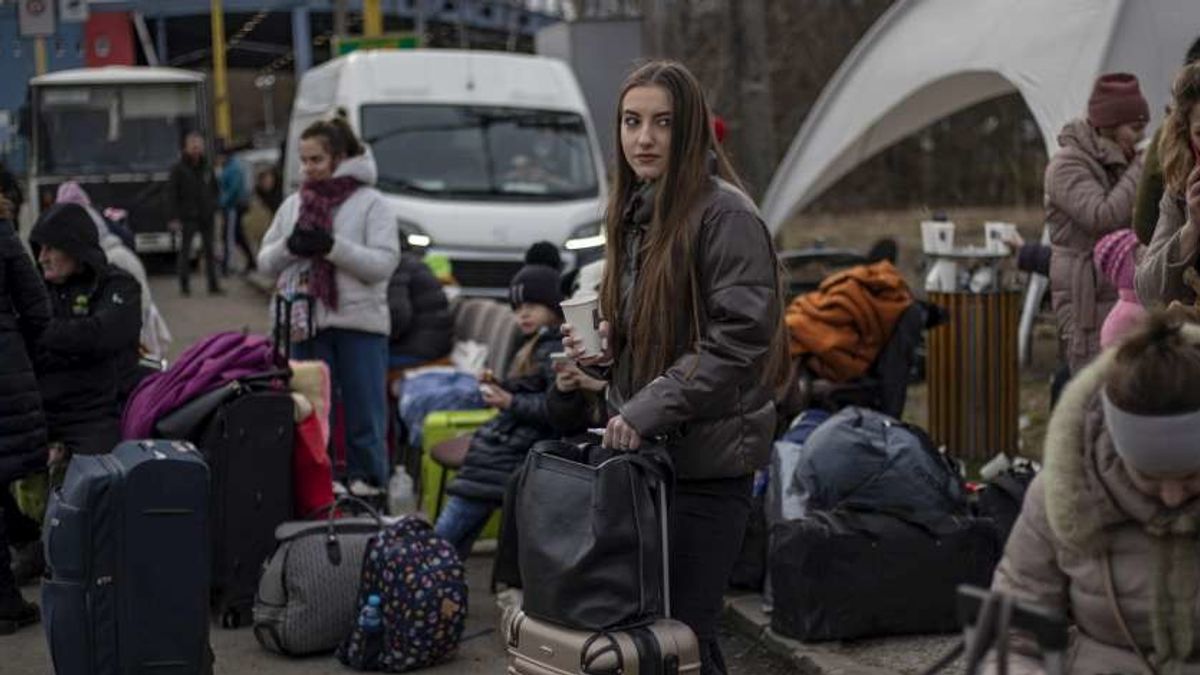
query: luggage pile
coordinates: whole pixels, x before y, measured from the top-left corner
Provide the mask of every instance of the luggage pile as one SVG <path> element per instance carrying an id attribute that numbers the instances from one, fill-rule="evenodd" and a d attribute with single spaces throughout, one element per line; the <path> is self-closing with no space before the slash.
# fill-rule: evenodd
<path id="1" fill-rule="evenodd" d="M 956 589 L 961 583 L 987 587 L 1003 548 L 994 519 L 973 515 L 966 487 L 956 464 L 939 452 L 923 431 L 870 409 L 851 407 L 842 410 L 808 432 L 802 443 L 777 442 L 771 468 L 789 467 L 790 471 L 778 475 L 768 500 L 767 519 L 770 525 L 768 562 L 773 631 L 803 641 L 841 640 L 878 636 L 951 632 L 960 627 L 955 607 Z"/>
<path id="2" fill-rule="evenodd" d="M 216 333 L 185 351 L 170 370 L 147 377 L 131 396 L 122 424 L 126 440 L 107 455 L 73 457 L 63 486 L 53 492 L 44 530 L 49 575 L 43 587 L 45 626 L 55 669 L 60 675 L 147 672 L 212 673 L 213 656 L 208 644 L 210 615 L 230 629 L 252 625 L 263 648 L 289 656 L 335 652 L 347 666 L 369 671 L 402 672 L 439 663 L 456 653 L 467 610 L 467 586 L 462 562 L 426 521 L 413 517 L 385 521 L 369 504 L 347 497 L 334 501 L 328 443 L 329 372 L 323 363 L 289 362 L 285 324 L 273 339 L 241 333 Z"/>

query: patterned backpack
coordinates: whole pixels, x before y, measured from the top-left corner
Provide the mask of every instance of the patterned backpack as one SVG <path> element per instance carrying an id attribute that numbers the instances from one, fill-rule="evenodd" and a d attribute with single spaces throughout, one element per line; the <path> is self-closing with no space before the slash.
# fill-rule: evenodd
<path id="1" fill-rule="evenodd" d="M 356 607 L 361 608 L 372 594 L 380 597 L 383 629 L 381 643 L 374 646 L 368 643 L 369 637 L 356 621 L 352 631 L 339 646 L 336 657 L 345 665 L 355 669 L 388 672 L 403 672 L 434 665 L 450 657 L 457 649 L 463 632 L 467 610 L 468 588 L 463 565 L 451 545 L 433 533 L 431 526 L 419 517 L 407 516 L 385 529 L 369 543 L 366 552 Z"/>

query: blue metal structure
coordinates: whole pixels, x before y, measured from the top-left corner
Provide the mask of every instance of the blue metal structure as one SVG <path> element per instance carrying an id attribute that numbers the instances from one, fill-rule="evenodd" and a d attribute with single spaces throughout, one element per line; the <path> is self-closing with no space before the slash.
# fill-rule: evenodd
<path id="1" fill-rule="evenodd" d="M 241 28 L 253 21 L 251 29 L 240 40 L 231 39 L 227 56 L 232 66 L 271 72 L 302 72 L 329 57 L 332 26 L 333 0 L 223 0 L 227 36 L 236 36 Z M 492 46 L 532 49 L 532 36 L 543 27 L 564 20 L 562 15 L 531 10 L 527 3 L 504 0 L 381 0 L 386 31 L 414 31 L 427 37 L 430 45 L 477 46 L 472 40 L 484 35 Z M 206 69 L 211 59 L 208 32 L 209 0 L 89 0 L 91 13 L 128 12 L 140 14 L 145 20 L 161 65 Z M 15 3 L 0 4 L 0 81 L 8 84 L 0 88 L 0 157 L 17 172 L 23 172 L 25 160 L 24 142 L 17 133 L 22 108 L 27 100 L 27 82 L 35 73 L 34 40 L 19 37 Z M 47 39 L 48 68 L 51 72 L 84 66 L 84 24 L 60 22 L 56 36 Z M 346 0 L 353 33 L 359 30 L 353 20 L 361 17 L 362 0 Z M 140 43 L 135 49 L 141 55 Z"/>

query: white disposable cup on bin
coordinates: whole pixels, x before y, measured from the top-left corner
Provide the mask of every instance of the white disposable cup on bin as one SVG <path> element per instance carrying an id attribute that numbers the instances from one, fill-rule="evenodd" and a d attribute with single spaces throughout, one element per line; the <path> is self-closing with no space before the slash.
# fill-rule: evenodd
<path id="1" fill-rule="evenodd" d="M 921 225 L 923 244 L 923 248 L 926 253 L 950 253 L 954 247 L 955 223 L 940 221 L 923 221 Z"/>
<path id="2" fill-rule="evenodd" d="M 570 324 L 574 330 L 574 335 L 579 339 L 585 356 L 599 356 L 604 352 L 599 327 L 601 321 L 599 309 L 599 296 L 594 293 L 583 293 L 563 301 L 561 305 L 566 322 Z"/>

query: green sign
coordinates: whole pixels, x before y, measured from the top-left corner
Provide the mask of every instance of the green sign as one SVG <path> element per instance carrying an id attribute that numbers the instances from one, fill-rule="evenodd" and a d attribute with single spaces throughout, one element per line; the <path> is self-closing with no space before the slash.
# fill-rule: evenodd
<path id="1" fill-rule="evenodd" d="M 419 38 L 414 34 L 390 34 L 376 37 L 362 37 L 358 36 L 339 38 L 334 39 L 334 53 L 338 56 L 361 50 L 378 49 L 415 49 L 421 47 Z"/>

